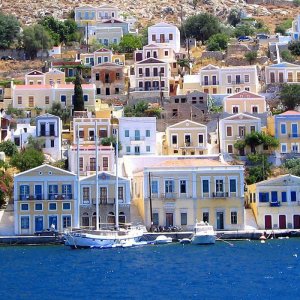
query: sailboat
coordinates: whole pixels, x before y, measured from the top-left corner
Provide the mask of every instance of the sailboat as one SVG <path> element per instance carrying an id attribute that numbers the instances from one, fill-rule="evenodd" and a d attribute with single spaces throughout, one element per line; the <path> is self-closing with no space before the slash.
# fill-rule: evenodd
<path id="1" fill-rule="evenodd" d="M 97 125 L 97 121 L 95 122 L 96 132 L 96 137 L 95 141 L 96 147 L 96 221 L 96 230 L 90 230 L 77 228 L 64 231 L 65 245 L 74 248 L 104 248 L 127 247 L 136 246 L 140 244 L 139 240 L 144 233 L 144 226 L 134 226 L 128 225 L 124 228 L 120 228 L 118 214 L 119 216 L 118 197 L 118 129 L 116 135 L 116 148 L 115 152 L 116 158 L 116 168 L 115 201 L 115 228 L 112 230 L 104 230 L 99 228 L 99 193 L 98 170 L 98 148 Z M 79 128 L 77 128 L 77 157 L 77 161 L 78 183 L 79 181 Z"/>

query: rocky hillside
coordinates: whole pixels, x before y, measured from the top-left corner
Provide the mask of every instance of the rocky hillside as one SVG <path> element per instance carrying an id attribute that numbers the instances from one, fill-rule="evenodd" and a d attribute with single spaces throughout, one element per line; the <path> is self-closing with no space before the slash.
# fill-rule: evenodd
<path id="1" fill-rule="evenodd" d="M 294 16 L 300 10 L 290 5 L 286 4 L 281 6 L 248 4 L 243 0 L 150 0 L 109 0 L 105 1 L 89 0 L 82 1 L 80 0 L 40 0 L 36 1 L 24 0 L 6 0 L 0 2 L 0 8 L 6 13 L 10 13 L 18 17 L 24 25 L 30 24 L 34 22 L 38 19 L 46 15 L 52 15 L 60 19 L 67 18 L 71 11 L 77 6 L 86 4 L 89 5 L 100 5 L 105 3 L 109 3 L 118 7 L 123 11 L 137 18 L 141 26 L 163 20 L 174 23 L 179 25 L 182 17 L 183 19 L 193 14 L 204 11 L 212 13 L 225 20 L 228 13 L 232 7 L 237 6 L 243 8 L 245 12 L 250 13 L 255 17 L 263 18 L 266 20 L 271 19 L 270 24 L 273 25 L 281 19 Z M 196 1 L 196 8 L 193 7 Z M 288 2 L 285 0 L 282 2 Z"/>

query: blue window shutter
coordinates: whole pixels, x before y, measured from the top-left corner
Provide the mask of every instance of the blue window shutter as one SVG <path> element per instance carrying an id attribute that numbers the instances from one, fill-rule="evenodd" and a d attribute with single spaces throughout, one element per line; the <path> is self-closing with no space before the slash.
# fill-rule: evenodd
<path id="1" fill-rule="evenodd" d="M 263 193 L 259 193 L 259 202 L 263 202 Z"/>
<path id="2" fill-rule="evenodd" d="M 282 192 L 282 202 L 287 202 L 287 197 L 286 192 Z"/>
<path id="3" fill-rule="evenodd" d="M 296 201 L 296 191 L 291 191 L 291 201 Z"/>
<path id="4" fill-rule="evenodd" d="M 230 192 L 231 192 L 235 193 L 236 191 L 236 180 L 234 179 L 230 179 Z"/>
<path id="5" fill-rule="evenodd" d="M 208 193 L 209 191 L 209 181 L 207 180 L 203 180 L 203 193 Z"/>
<path id="6" fill-rule="evenodd" d="M 266 193 L 266 202 L 269 202 L 269 193 Z"/>

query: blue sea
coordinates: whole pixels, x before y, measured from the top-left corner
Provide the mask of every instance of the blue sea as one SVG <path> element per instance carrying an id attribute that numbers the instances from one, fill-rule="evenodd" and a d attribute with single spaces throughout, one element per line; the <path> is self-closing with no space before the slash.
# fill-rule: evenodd
<path id="1" fill-rule="evenodd" d="M 223 242 L 218 242 L 214 245 L 206 246 L 184 245 L 176 244 L 155 246 L 154 245 L 137 248 L 96 250 L 72 250 L 64 246 L 50 246 L 0 247 L 0 299 L 123 299 L 300 299 L 300 239 L 268 240 L 264 245 L 257 241 L 229 242 L 233 245 Z"/>

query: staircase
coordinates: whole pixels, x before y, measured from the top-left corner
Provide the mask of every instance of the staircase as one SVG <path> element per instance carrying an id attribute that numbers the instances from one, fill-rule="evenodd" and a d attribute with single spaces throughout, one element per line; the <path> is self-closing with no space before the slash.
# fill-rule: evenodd
<path id="1" fill-rule="evenodd" d="M 253 213 L 252 209 L 245 209 L 245 230 L 253 230 L 258 229 L 258 228 L 255 217 Z"/>
<path id="2" fill-rule="evenodd" d="M 10 236 L 14 235 L 14 216 L 13 205 L 9 204 L 5 210 L 0 210 L 0 236 Z"/>

